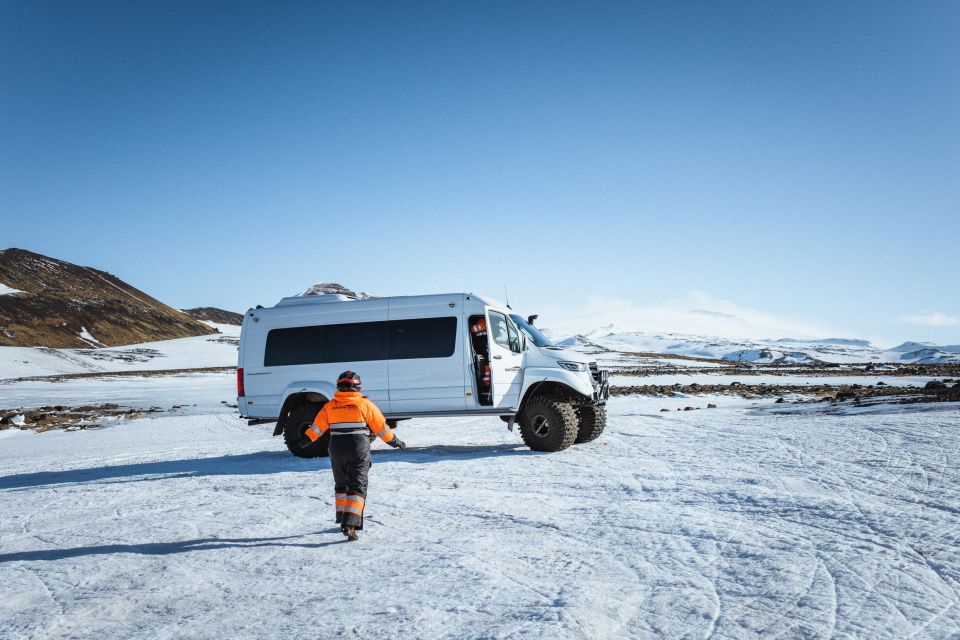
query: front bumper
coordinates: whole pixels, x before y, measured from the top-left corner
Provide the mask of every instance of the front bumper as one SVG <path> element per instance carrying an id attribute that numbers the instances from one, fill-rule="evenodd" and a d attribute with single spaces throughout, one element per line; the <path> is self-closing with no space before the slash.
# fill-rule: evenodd
<path id="1" fill-rule="evenodd" d="M 601 405 L 606 403 L 610 393 L 609 386 L 609 375 L 607 370 L 599 369 L 595 363 L 591 362 L 589 366 L 591 375 L 593 379 L 593 400 L 596 405 Z"/>

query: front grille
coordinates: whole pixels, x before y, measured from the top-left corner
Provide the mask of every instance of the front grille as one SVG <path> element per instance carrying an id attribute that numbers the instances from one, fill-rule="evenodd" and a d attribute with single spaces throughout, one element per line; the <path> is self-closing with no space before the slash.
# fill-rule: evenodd
<path id="1" fill-rule="evenodd" d="M 600 382 L 600 371 L 596 362 L 590 362 L 588 365 L 592 376 L 595 381 Z"/>

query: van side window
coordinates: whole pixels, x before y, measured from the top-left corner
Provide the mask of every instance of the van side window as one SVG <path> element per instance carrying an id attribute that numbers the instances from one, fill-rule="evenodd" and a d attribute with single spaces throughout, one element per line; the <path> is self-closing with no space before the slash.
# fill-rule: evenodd
<path id="1" fill-rule="evenodd" d="M 390 321 L 388 344 L 389 359 L 445 358 L 454 355 L 456 344 L 457 318 L 453 317 L 430 318 Z"/>
<path id="2" fill-rule="evenodd" d="M 456 348 L 457 317 L 430 318 L 338 324 L 272 329 L 267 336 L 264 363 L 266 367 L 291 365 L 358 362 L 397 359 L 440 358 L 453 356 Z"/>
<path id="3" fill-rule="evenodd" d="M 504 315 L 494 311 L 489 311 L 490 323 L 490 333 L 492 338 L 495 343 L 509 350 L 511 349 L 508 331 L 508 323 Z"/>

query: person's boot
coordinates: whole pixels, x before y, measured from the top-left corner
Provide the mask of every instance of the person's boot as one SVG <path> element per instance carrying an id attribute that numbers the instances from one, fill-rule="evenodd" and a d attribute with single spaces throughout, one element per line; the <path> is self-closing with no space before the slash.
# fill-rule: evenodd
<path id="1" fill-rule="evenodd" d="M 344 525 L 342 529 L 343 533 L 347 537 L 348 541 L 356 541 L 359 539 L 356 530 L 353 526 Z"/>

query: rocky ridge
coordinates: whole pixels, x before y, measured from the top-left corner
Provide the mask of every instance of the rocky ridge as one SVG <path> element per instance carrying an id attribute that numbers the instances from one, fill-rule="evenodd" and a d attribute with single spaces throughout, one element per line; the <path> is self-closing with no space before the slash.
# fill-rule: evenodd
<path id="1" fill-rule="evenodd" d="M 181 310 L 185 313 L 198 320 L 210 322 L 218 324 L 225 324 L 238 326 L 242 326 L 243 314 L 225 310 L 214 307 L 197 307 Z"/>

